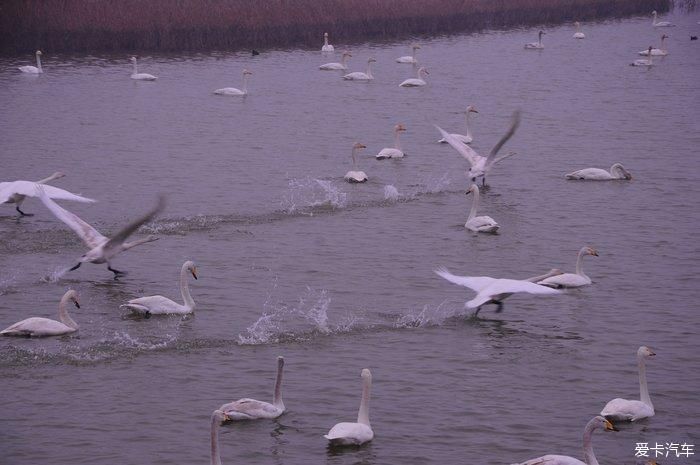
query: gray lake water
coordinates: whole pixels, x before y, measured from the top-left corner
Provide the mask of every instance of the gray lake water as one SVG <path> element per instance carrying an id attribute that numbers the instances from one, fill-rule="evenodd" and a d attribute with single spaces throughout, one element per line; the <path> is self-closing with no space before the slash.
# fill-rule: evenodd
<path id="1" fill-rule="evenodd" d="M 509 464 L 551 452 L 581 457 L 583 425 L 614 397 L 639 398 L 635 350 L 645 344 L 657 351 L 647 370 L 656 416 L 612 433 L 595 433 L 594 448 L 601 464 L 634 464 L 636 443 L 700 442 L 698 311 L 700 146 L 700 43 L 688 37 L 700 33 L 699 14 L 670 16 L 677 28 L 656 30 L 648 17 L 583 24 L 586 40 L 573 40 L 573 24 L 547 29 L 544 51 L 525 51 L 522 44 L 536 40 L 537 28 L 423 39 L 419 59 L 430 71 L 426 88 L 406 89 L 397 85 L 414 72 L 393 59 L 409 53 L 409 42 L 353 46 L 350 70 L 364 70 L 368 56 L 377 58 L 373 83 L 343 82 L 339 73 L 317 71 L 320 64 L 340 58 L 306 50 L 166 56 L 141 56 L 140 71 L 160 76 L 157 82 L 132 82 L 128 56 L 57 56 L 45 49 L 43 76 L 21 75 L 15 66 L 32 63 L 32 56 L 0 60 L 0 180 L 38 180 L 60 169 L 68 175 L 52 184 L 99 200 L 97 204 L 61 203 L 107 235 L 153 206 L 158 192 L 168 195 L 166 212 L 136 235 L 157 234 L 160 240 L 122 254 L 112 264 L 130 274 L 116 282 L 104 265 L 86 264 L 76 271 L 64 272 L 85 250 L 76 236 L 33 198 L 22 207 L 36 215 L 17 220 L 11 205 L 0 210 L 0 328 L 30 316 L 55 317 L 58 300 L 69 287 L 80 291 L 82 308 L 71 312 L 81 328 L 78 334 L 54 339 L 0 339 L 1 392 L 0 455 L 4 464 L 181 464 L 209 462 L 209 416 L 220 404 L 246 396 L 270 401 L 277 354 L 287 358 L 283 392 L 288 411 L 277 420 L 223 426 L 220 437 L 224 464 Z M 501 314 L 486 306 L 476 319 L 462 305 L 475 294 L 439 278 L 432 271 L 443 264 L 456 274 L 524 278 L 556 267 L 573 272 L 577 252 L 584 245 L 596 246 L 600 257 L 585 257 L 584 268 L 595 283 L 554 297 L 513 296 Z M 466 164 L 450 146 L 437 144 L 436 123 L 452 132 L 464 132 L 463 109 L 470 103 L 481 112 L 473 119 L 474 148 L 487 153 L 506 129 L 514 109 L 522 109 L 522 125 L 503 151 L 518 153 L 493 169 L 480 211 L 501 223 L 500 235 L 474 235 L 463 228 L 472 199 L 466 197 Z M 190 282 L 197 308 L 195 316 L 135 319 L 118 305 L 138 296 L 160 294 L 179 300 L 178 274 L 186 259 L 197 262 L 200 280 Z M 322 436 L 337 421 L 355 421 L 361 391 L 360 370 L 371 368 L 374 381 L 370 414 L 375 440 L 359 450 L 329 451 Z M 631 182 L 592 183 L 565 181 L 564 173 L 587 167 L 607 167 L 619 161 L 635 176 Z M 647 45 L 658 44 L 661 33 L 668 33 L 669 54 L 649 69 L 628 66 Z M 368 146 L 358 163 L 371 179 L 364 185 L 347 185 L 342 177 L 351 167 L 350 148 L 357 140 Z M 408 128 L 402 139 L 407 158 L 377 162 L 373 155 L 393 142 L 392 127 L 400 121 Z M 240 85 L 244 66 L 253 72 L 247 99 L 214 96 L 213 89 Z M 698 464 L 696 457 L 661 459 L 662 463 Z"/>

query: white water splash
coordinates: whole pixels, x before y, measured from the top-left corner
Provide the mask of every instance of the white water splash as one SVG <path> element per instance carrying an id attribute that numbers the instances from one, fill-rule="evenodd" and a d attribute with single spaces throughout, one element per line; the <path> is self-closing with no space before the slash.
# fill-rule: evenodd
<path id="1" fill-rule="evenodd" d="M 51 271 L 46 275 L 41 278 L 41 282 L 55 283 L 59 281 L 62 277 L 70 271 L 70 268 L 56 268 L 52 271 Z"/>
<path id="2" fill-rule="evenodd" d="M 177 335 L 166 334 L 162 335 L 164 339 L 159 342 L 146 342 L 132 336 L 125 332 L 115 332 L 113 335 L 113 341 L 117 344 L 123 347 L 141 350 L 154 350 L 163 349 L 167 347 L 177 339 Z"/>
<path id="3" fill-rule="evenodd" d="M 331 181 L 308 177 L 300 179 L 293 179 L 288 182 L 288 190 L 281 203 L 283 210 L 289 213 L 294 213 L 300 210 L 302 211 L 309 208 L 321 207 L 338 208 L 345 208 L 347 201 L 347 193 L 343 192 Z"/>
<path id="4" fill-rule="evenodd" d="M 384 186 L 384 196 L 385 200 L 389 200 L 394 201 L 398 200 L 400 195 L 396 187 L 392 185 L 388 185 Z"/>
<path id="5" fill-rule="evenodd" d="M 447 319 L 464 314 L 464 310 L 463 301 L 447 300 L 440 303 L 437 307 L 433 307 L 426 305 L 419 311 L 409 313 L 398 318 L 395 323 L 395 328 L 405 328 L 418 327 L 437 326 L 442 325 Z"/>

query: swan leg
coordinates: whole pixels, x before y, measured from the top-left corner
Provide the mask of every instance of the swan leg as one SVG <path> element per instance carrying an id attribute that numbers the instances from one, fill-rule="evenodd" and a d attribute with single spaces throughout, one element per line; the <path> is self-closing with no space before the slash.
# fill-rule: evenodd
<path id="1" fill-rule="evenodd" d="M 120 275 L 125 275 L 128 273 L 112 268 L 110 264 L 108 264 L 108 270 L 114 273 L 114 279 L 117 280 Z"/>
<path id="2" fill-rule="evenodd" d="M 475 317 L 477 317 L 482 307 L 483 306 L 479 306 L 475 312 L 472 316 Z"/>
<path id="3" fill-rule="evenodd" d="M 78 262 L 78 264 L 77 264 L 71 268 L 70 267 L 69 271 L 73 271 L 77 269 L 81 266 L 82 262 Z"/>
<path id="4" fill-rule="evenodd" d="M 16 211 L 22 216 L 34 216 L 34 214 L 28 214 L 24 212 L 21 210 L 19 205 L 16 206 Z"/>
<path id="5" fill-rule="evenodd" d="M 496 308 L 495 313 L 499 313 L 503 311 L 503 303 L 499 301 L 496 301 L 492 303 L 495 303 L 497 306 L 497 310 Z"/>

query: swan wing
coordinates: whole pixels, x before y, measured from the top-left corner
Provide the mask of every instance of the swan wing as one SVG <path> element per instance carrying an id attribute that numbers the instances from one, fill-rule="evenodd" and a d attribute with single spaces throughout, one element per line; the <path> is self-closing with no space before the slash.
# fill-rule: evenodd
<path id="1" fill-rule="evenodd" d="M 577 287 L 586 285 L 591 283 L 589 280 L 575 273 L 564 273 L 559 275 L 550 277 L 536 283 L 539 285 L 551 287 Z"/>
<path id="2" fill-rule="evenodd" d="M 127 304 L 123 304 L 121 307 L 128 308 L 138 313 L 164 314 L 179 313 L 190 313 L 188 308 L 170 299 L 160 295 L 156 295 L 154 296 L 147 296 L 130 300 Z"/>
<path id="3" fill-rule="evenodd" d="M 42 202 L 58 219 L 62 221 L 76 233 L 90 249 L 94 249 L 107 241 L 108 239 L 87 223 L 74 214 L 66 210 L 53 201 L 46 193 L 46 189 L 51 186 L 36 185 L 35 188 Z"/>
<path id="4" fill-rule="evenodd" d="M 476 165 L 477 161 L 480 157 L 471 147 L 467 146 L 462 142 L 451 134 L 448 133 L 438 126 L 435 126 L 441 134 L 444 140 L 451 146 L 463 157 L 469 162 L 472 167 Z"/>
<path id="5" fill-rule="evenodd" d="M 503 293 L 523 293 L 547 295 L 561 294 L 561 291 L 554 289 L 525 280 L 503 279 L 498 279 L 487 289 L 491 295 L 497 295 Z"/>
<path id="6" fill-rule="evenodd" d="M 502 147 L 514 134 L 519 126 L 520 122 L 520 111 L 516 110 L 513 115 L 511 125 L 507 132 L 502 137 L 493 148 L 489 154 L 486 160 L 486 167 L 490 166 L 494 164 L 496 160 L 496 156 L 498 152 Z"/>
<path id="7" fill-rule="evenodd" d="M 565 179 L 573 179 L 596 180 L 608 180 L 613 179 L 612 175 L 607 171 L 603 169 L 599 168 L 588 168 L 584 169 L 581 169 L 565 175 Z"/>
<path id="8" fill-rule="evenodd" d="M 76 330 L 60 322 L 50 319 L 38 317 L 33 317 L 21 321 L 14 324 L 0 332 L 0 334 L 10 336 L 48 336 L 65 334 L 70 333 Z"/>
<path id="9" fill-rule="evenodd" d="M 546 455 L 541 457 L 535 458 L 519 464 L 512 464 L 515 465 L 586 465 L 585 463 L 579 460 L 569 456 L 555 455 Z"/>
<path id="10" fill-rule="evenodd" d="M 126 239 L 137 230 L 140 226 L 149 221 L 158 214 L 165 208 L 165 199 L 162 195 L 158 197 L 158 201 L 155 207 L 147 213 L 133 221 L 114 235 L 104 246 L 105 254 L 109 255 L 110 251 L 116 248 L 121 247 Z"/>
<path id="11" fill-rule="evenodd" d="M 601 415 L 607 418 L 611 418 L 614 420 L 631 421 L 655 415 L 653 409 L 643 402 L 636 400 L 631 400 L 619 398 L 616 398 L 607 403 L 601 412 Z"/>
<path id="12" fill-rule="evenodd" d="M 17 194 L 25 196 L 36 197 L 39 195 L 36 189 L 37 183 L 29 181 L 18 180 L 20 181 L 6 182 L 0 183 L 0 203 L 6 203 L 13 195 Z M 65 190 L 49 185 L 42 185 L 48 197 L 52 199 L 69 200 L 84 202 L 95 202 L 95 200 L 77 195 Z"/>
<path id="13" fill-rule="evenodd" d="M 373 439 L 373 431 L 369 425 L 361 423 L 342 422 L 334 425 L 324 437 L 333 443 L 348 445 L 353 444 L 360 445 Z"/>
<path id="14" fill-rule="evenodd" d="M 267 418 L 275 418 L 279 416 L 283 413 L 283 410 L 267 402 L 261 401 L 254 399 L 246 398 L 222 405 L 219 409 L 224 412 L 227 416 L 234 420 Z"/>
<path id="15" fill-rule="evenodd" d="M 435 273 L 447 280 L 455 284 L 466 287 L 475 291 L 479 292 L 491 284 L 492 284 L 495 279 L 490 277 L 480 277 L 458 276 L 451 273 L 444 267 L 441 267 L 435 270 Z"/>

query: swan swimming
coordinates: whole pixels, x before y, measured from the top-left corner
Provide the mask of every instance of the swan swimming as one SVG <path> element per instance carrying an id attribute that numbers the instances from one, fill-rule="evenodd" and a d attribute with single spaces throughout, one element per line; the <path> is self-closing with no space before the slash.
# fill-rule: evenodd
<path id="1" fill-rule="evenodd" d="M 427 85 L 426 81 L 424 80 L 424 76 L 430 74 L 425 67 L 421 67 L 416 70 L 417 77 L 404 80 L 399 86 L 402 87 L 418 87 Z"/>
<path id="2" fill-rule="evenodd" d="M 657 13 L 654 9 L 654 11 L 652 11 L 653 20 L 652 25 L 655 27 L 673 27 L 676 25 L 666 21 L 657 21 Z"/>
<path id="3" fill-rule="evenodd" d="M 130 77 L 135 80 L 152 81 L 157 80 L 157 77 L 150 74 L 144 73 L 138 73 L 137 64 L 137 58 L 133 55 L 130 60 L 133 64 L 133 72 Z"/>
<path id="4" fill-rule="evenodd" d="M 473 192 L 473 201 L 471 209 L 464 227 L 474 232 L 491 233 L 496 233 L 500 227 L 494 219 L 488 216 L 476 216 L 480 195 L 478 186 L 476 184 L 472 184 L 466 193 L 466 196 Z"/>
<path id="5" fill-rule="evenodd" d="M 120 308 L 127 308 L 131 310 L 135 313 L 143 314 L 147 316 L 153 315 L 172 314 L 187 314 L 191 313 L 195 310 L 196 306 L 190 294 L 187 276 L 188 271 L 196 281 L 198 279 L 196 266 L 194 262 L 190 261 L 186 261 L 181 267 L 180 278 L 180 290 L 184 305 L 167 298 L 160 295 L 142 297 L 130 300 L 127 304 L 120 305 Z"/>
<path id="6" fill-rule="evenodd" d="M 588 422 L 584 430 L 583 438 L 584 462 L 569 456 L 557 455 L 547 455 L 526 461 L 519 464 L 512 464 L 515 465 L 599 465 L 592 448 L 592 435 L 595 430 L 600 429 L 607 431 L 619 431 L 612 423 L 601 416 L 596 416 Z"/>
<path id="7" fill-rule="evenodd" d="M 450 135 L 465 144 L 469 144 L 473 141 L 473 137 L 470 128 L 469 120 L 470 118 L 470 113 L 479 113 L 477 109 L 473 105 L 468 105 L 465 111 L 466 129 L 466 135 L 463 135 L 454 133 Z M 444 137 L 438 140 L 439 143 L 447 143 L 447 141 Z"/>
<path id="8" fill-rule="evenodd" d="M 525 44 L 524 48 L 527 49 L 544 49 L 544 45 L 542 43 L 542 36 L 546 34 L 544 31 L 540 30 L 538 34 L 538 42 L 529 43 Z"/>
<path id="9" fill-rule="evenodd" d="M 349 171 L 345 174 L 344 178 L 347 182 L 354 183 L 361 183 L 366 182 L 368 178 L 365 172 L 360 170 L 357 170 L 356 165 L 357 167 L 357 152 L 362 149 L 366 148 L 366 146 L 358 142 L 353 145 L 352 152 L 352 156 L 353 170 Z"/>
<path id="10" fill-rule="evenodd" d="M 43 73 L 40 56 L 41 57 L 42 53 L 39 49 L 35 52 L 36 62 L 37 66 L 30 66 L 30 65 L 18 67 L 21 72 L 29 74 L 39 74 Z"/>
<path id="11" fill-rule="evenodd" d="M 76 322 L 70 316 L 66 307 L 68 302 L 72 301 L 77 308 L 80 308 L 78 293 L 74 290 L 68 290 L 60 300 L 58 313 L 60 321 L 39 317 L 31 317 L 14 324 L 0 332 L 0 335 L 7 336 L 38 337 L 57 336 L 76 332 L 79 328 Z"/>
<path id="12" fill-rule="evenodd" d="M 349 52 L 345 50 L 342 54 L 340 63 L 336 62 L 327 63 L 320 66 L 319 67 L 320 70 L 347 70 L 347 59 L 353 55 Z"/>
<path id="13" fill-rule="evenodd" d="M 65 190 L 51 186 L 45 184 L 53 180 L 61 178 L 65 176 L 62 172 L 54 172 L 51 176 L 35 182 L 21 180 L 8 182 L 0 182 L 0 204 L 16 204 L 15 209 L 22 216 L 33 216 L 33 214 L 26 213 L 20 208 L 26 197 L 34 197 L 38 196 L 36 185 L 39 184 L 44 185 L 44 189 L 48 197 L 53 199 L 68 200 L 91 203 L 95 200 L 77 195 Z"/>
<path id="14" fill-rule="evenodd" d="M 328 440 L 331 446 L 361 445 L 372 440 L 374 435 L 369 418 L 369 411 L 370 393 L 372 378 L 370 370 L 366 368 L 361 371 L 361 376 L 363 384 L 362 395 L 357 422 L 343 422 L 335 424 L 324 437 Z"/>
<path id="15" fill-rule="evenodd" d="M 512 154 L 507 154 L 497 158 L 496 155 L 501 148 L 513 135 L 517 129 L 520 123 L 520 113 L 519 110 L 513 114 L 511 126 L 506 133 L 497 143 L 493 148 L 487 157 L 483 157 L 471 148 L 449 134 L 438 126 L 436 126 L 444 139 L 461 155 L 469 162 L 470 167 L 466 174 L 472 182 L 476 182 L 477 178 L 482 177 L 482 186 L 486 185 L 486 176 L 495 164 L 510 156 Z"/>
<path id="16" fill-rule="evenodd" d="M 401 148 L 400 143 L 399 137 L 401 132 L 405 132 L 406 128 L 401 124 L 397 124 L 394 128 L 394 148 L 384 148 L 376 155 L 376 159 L 401 158 L 403 158 L 405 155 Z"/>
<path id="17" fill-rule="evenodd" d="M 435 270 L 435 273 L 447 280 L 455 284 L 469 288 L 477 293 L 475 297 L 465 303 L 465 308 L 477 308 L 475 315 L 479 312 L 482 306 L 489 303 L 496 304 L 498 307 L 497 312 L 502 311 L 503 305 L 502 301 L 514 293 L 524 293 L 544 295 L 553 295 L 562 293 L 560 291 L 536 284 L 528 280 L 505 279 L 482 276 L 460 276 L 452 274 L 445 267 L 441 267 Z M 557 270 L 552 270 L 548 275 L 559 271 Z"/>
<path id="18" fill-rule="evenodd" d="M 653 54 L 652 53 L 653 47 L 649 46 L 646 54 L 647 58 L 645 59 L 637 59 L 629 65 L 632 66 L 638 67 L 642 67 L 647 66 L 645 67 L 653 66 L 652 58 Z"/>
<path id="19" fill-rule="evenodd" d="M 641 50 L 638 55 L 647 56 L 650 54 L 653 56 L 664 56 L 669 55 L 665 45 L 665 39 L 669 37 L 665 33 L 661 37 L 661 42 L 659 48 L 653 48 L 642 51 Z"/>
<path id="20" fill-rule="evenodd" d="M 418 62 L 416 58 L 416 51 L 422 47 L 418 44 L 413 44 L 411 47 L 412 51 L 412 55 L 410 56 L 403 56 L 396 59 L 396 62 L 399 63 L 413 64 L 417 64 Z"/>
<path id="21" fill-rule="evenodd" d="M 645 364 L 645 359 L 656 355 L 651 349 L 645 346 L 640 346 L 637 352 L 637 358 L 639 374 L 640 400 L 630 400 L 619 398 L 614 399 L 608 402 L 603 409 L 600 414 L 605 417 L 611 420 L 628 421 L 635 421 L 644 418 L 654 416 L 655 412 L 649 394 L 646 377 Z"/>
<path id="22" fill-rule="evenodd" d="M 573 38 L 578 39 L 585 39 L 585 35 L 581 30 L 580 24 L 577 20 L 577 22 L 575 22 L 576 31 L 573 35 Z"/>
<path id="23" fill-rule="evenodd" d="M 81 257 L 76 265 L 68 270 L 72 271 L 78 268 L 85 262 L 98 264 L 107 263 L 109 271 L 113 271 L 115 280 L 121 274 L 127 273 L 112 268 L 110 261 L 120 253 L 142 244 L 157 240 L 156 236 L 151 235 L 147 237 L 130 242 L 125 241 L 131 235 L 142 225 L 149 221 L 162 211 L 165 206 L 165 197 L 159 197 L 157 205 L 150 211 L 141 217 L 135 220 L 119 231 L 110 238 L 104 236 L 91 226 L 76 215 L 64 209 L 50 199 L 45 192 L 43 186 L 39 185 L 37 188 L 39 192 L 39 197 L 47 208 L 78 235 L 90 250 Z"/>
<path id="24" fill-rule="evenodd" d="M 321 51 L 324 52 L 334 52 L 334 46 L 329 44 L 328 42 L 328 38 L 329 34 L 326 32 L 324 32 L 324 44 L 322 47 Z"/>
<path id="25" fill-rule="evenodd" d="M 219 447 L 219 433 L 220 425 L 230 419 L 225 414 L 225 413 L 219 410 L 215 410 L 212 414 L 211 419 L 211 465 L 222 465 Z"/>
<path id="26" fill-rule="evenodd" d="M 594 180 L 598 181 L 617 180 L 632 180 L 632 175 L 619 163 L 614 163 L 608 171 L 598 168 L 588 168 L 575 171 L 565 175 L 565 178 L 571 180 Z"/>
<path id="27" fill-rule="evenodd" d="M 250 70 L 244 69 L 242 73 L 243 79 L 242 89 L 231 87 L 221 88 L 214 91 L 213 93 L 217 95 L 232 96 L 243 96 L 248 95 L 247 85 L 249 76 L 253 74 Z"/>
<path id="28" fill-rule="evenodd" d="M 576 265 L 576 273 L 563 273 L 559 275 L 550 277 L 537 282 L 537 284 L 554 288 L 572 288 L 579 287 L 591 284 L 592 280 L 588 276 L 583 273 L 582 266 L 582 260 L 584 255 L 599 256 L 596 250 L 590 247 L 583 246 L 578 253 Z"/>
<path id="29" fill-rule="evenodd" d="M 223 405 L 219 408 L 231 421 L 262 419 L 273 419 L 278 417 L 285 412 L 285 406 L 282 400 L 281 388 L 284 363 L 284 357 L 278 355 L 277 360 L 277 372 L 272 403 L 246 398 L 241 399 Z"/>
<path id="30" fill-rule="evenodd" d="M 377 61 L 373 58 L 369 58 L 367 62 L 367 69 L 366 73 L 358 72 L 354 72 L 344 75 L 343 78 L 344 80 L 365 81 L 373 80 L 374 78 L 371 72 L 371 64 Z"/>

